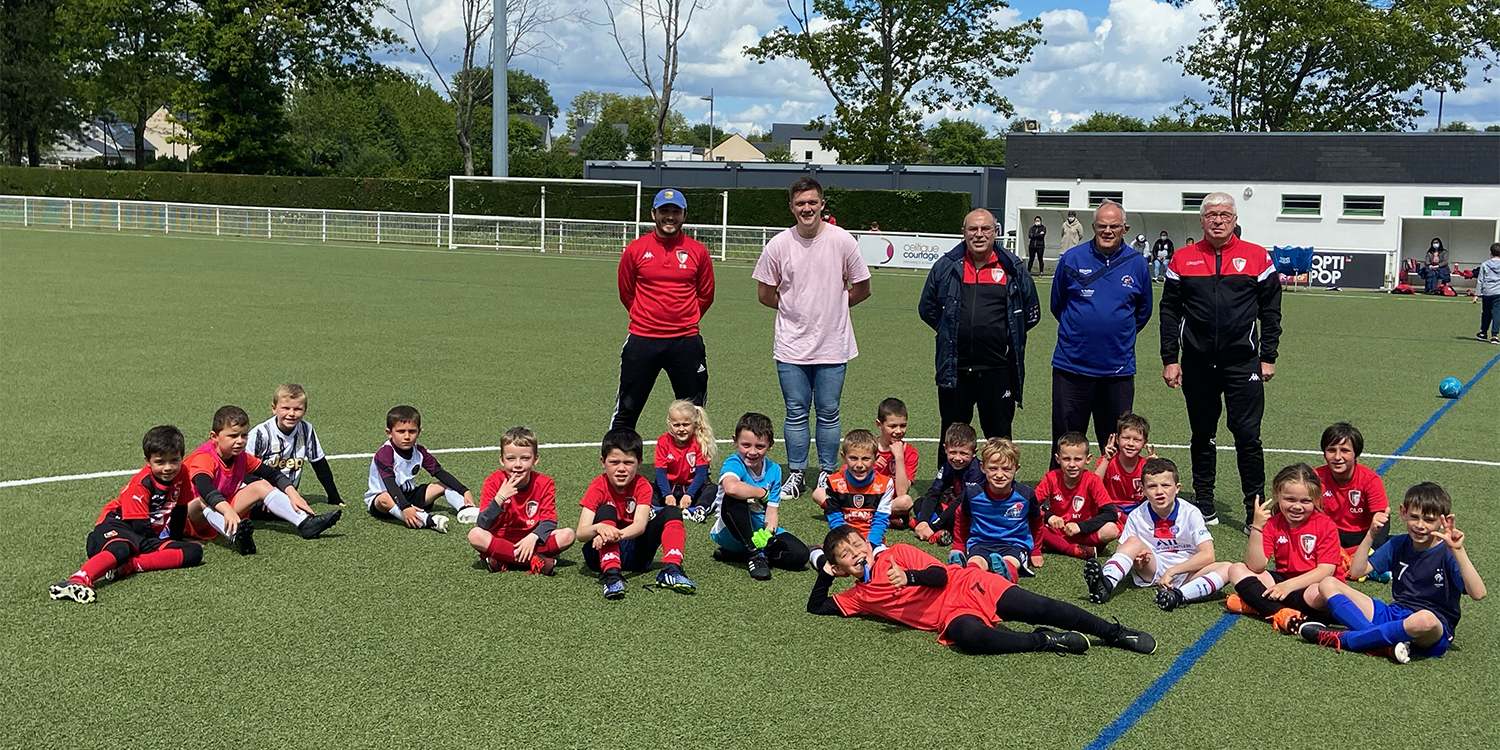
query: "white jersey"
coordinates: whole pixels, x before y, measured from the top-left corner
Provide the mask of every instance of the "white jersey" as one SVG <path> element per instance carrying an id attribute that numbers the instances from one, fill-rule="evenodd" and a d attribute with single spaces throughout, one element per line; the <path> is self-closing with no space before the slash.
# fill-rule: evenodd
<path id="1" fill-rule="evenodd" d="M 1131 537 L 1140 538 L 1152 552 L 1155 562 L 1155 576 L 1159 577 L 1164 570 L 1187 560 L 1197 553 L 1203 543 L 1212 541 L 1201 511 L 1191 504 L 1179 499 L 1173 512 L 1164 518 L 1158 517 L 1149 502 L 1143 502 L 1128 515 L 1120 540 L 1121 545 Z M 1137 586 L 1150 586 L 1155 580 L 1144 580 L 1138 575 L 1132 574 Z M 1173 580 L 1172 585 L 1181 585 L 1190 574 L 1184 574 Z"/>
<path id="2" fill-rule="evenodd" d="M 377 450 L 372 459 L 368 479 L 368 485 L 365 500 L 367 504 L 386 490 L 385 478 L 393 478 L 403 492 L 409 493 L 416 488 L 415 476 L 418 470 L 424 470 L 430 475 L 434 475 L 441 468 L 435 458 L 420 444 L 414 446 L 409 457 L 403 457 L 388 441 Z"/>
<path id="3" fill-rule="evenodd" d="M 302 469 L 312 462 L 324 460 L 325 456 L 313 426 L 305 420 L 298 423 L 289 435 L 282 432 L 273 417 L 251 429 L 247 439 L 246 451 L 286 475 L 295 486 L 299 486 Z"/>

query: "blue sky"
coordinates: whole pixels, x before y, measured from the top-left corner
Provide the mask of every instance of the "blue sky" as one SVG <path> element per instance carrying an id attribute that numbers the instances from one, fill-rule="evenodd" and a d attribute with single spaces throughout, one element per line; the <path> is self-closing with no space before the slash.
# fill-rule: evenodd
<path id="1" fill-rule="evenodd" d="M 1149 119 L 1187 97 L 1206 98 L 1201 80 L 1183 77 L 1177 65 L 1162 61 L 1197 35 L 1201 14 L 1212 10 L 1211 0 L 1194 0 L 1181 8 L 1151 0 L 1014 0 L 1009 15 L 1017 21 L 1040 16 L 1045 40 L 1017 76 L 996 83 L 1021 116 L 1039 120 L 1044 126 L 1064 129 L 1095 111 L 1119 111 Z M 676 106 L 693 122 L 708 121 L 709 104 L 697 98 L 714 92 L 716 125 L 739 132 L 768 128 L 772 122 L 803 122 L 831 111 L 831 99 L 802 62 L 781 60 L 761 66 L 740 54 L 740 50 L 787 20 L 785 0 L 712 0 L 712 6 L 694 19 L 682 49 L 677 87 L 683 94 Z M 512 65 L 547 80 L 562 110 L 575 94 L 590 89 L 642 95 L 646 89 L 631 77 L 605 25 L 563 21 L 548 30 L 554 42 L 541 58 L 519 58 Z M 458 0 L 411 0 L 419 25 L 445 72 L 451 72 L 461 41 Z M 1465 91 L 1446 95 L 1443 120 L 1461 119 L 1479 125 L 1500 123 L 1500 83 L 1485 83 L 1476 68 Z M 945 116 L 972 119 L 994 128 L 1009 120 L 987 107 L 929 114 L 929 123 Z M 605 21 L 603 0 L 540 0 L 586 12 L 594 22 Z M 393 62 L 415 72 L 432 74 L 416 53 L 399 55 Z M 1430 128 L 1436 124 L 1436 94 L 1427 101 L 1430 112 L 1419 127 Z M 392 5 L 404 13 L 404 0 Z"/>

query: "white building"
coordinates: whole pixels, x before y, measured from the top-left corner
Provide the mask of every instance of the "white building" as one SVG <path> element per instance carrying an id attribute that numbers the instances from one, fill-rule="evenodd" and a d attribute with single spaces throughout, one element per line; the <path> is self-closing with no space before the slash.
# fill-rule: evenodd
<path id="1" fill-rule="evenodd" d="M 827 133 L 826 129 L 814 129 L 802 124 L 773 123 L 771 143 L 785 145 L 790 153 L 793 162 L 799 162 L 821 164 L 837 164 L 839 155 L 837 149 L 824 149 L 819 140 Z"/>
<path id="2" fill-rule="evenodd" d="M 1265 246 L 1310 246 L 1318 250 L 1319 262 L 1340 265 L 1344 287 L 1381 287 L 1394 280 L 1401 258 L 1420 258 L 1434 237 L 1441 238 L 1455 264 L 1467 269 L 1487 258 L 1490 244 L 1500 240 L 1500 133 L 1011 133 L 1007 139 L 1006 228 L 1016 230 L 1020 247 L 1035 215 L 1048 227 L 1048 256 L 1056 255 L 1066 212 L 1073 209 L 1087 228 L 1093 209 L 1106 199 L 1118 201 L 1127 209 L 1131 237 L 1143 233 L 1153 242 L 1163 229 L 1180 245 L 1189 237 L 1202 238 L 1196 210 L 1205 193 L 1221 190 L 1235 196 L 1243 238 Z"/>

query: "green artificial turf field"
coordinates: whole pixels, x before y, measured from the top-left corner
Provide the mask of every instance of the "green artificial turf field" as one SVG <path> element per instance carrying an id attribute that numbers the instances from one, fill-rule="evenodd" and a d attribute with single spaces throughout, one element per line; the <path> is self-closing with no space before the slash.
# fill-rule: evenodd
<path id="1" fill-rule="evenodd" d="M 1153 632 L 1161 647 L 1151 657 L 1097 647 L 1085 656 L 968 657 L 938 645 L 935 635 L 875 621 L 812 617 L 803 611 L 813 574 L 777 572 L 768 584 L 711 560 L 707 526 L 688 525 L 687 571 L 700 585 L 696 597 L 644 590 L 635 578 L 625 602 L 607 603 L 573 548 L 555 578 L 486 573 L 460 533 L 413 531 L 368 517 L 360 503 L 369 461 L 359 456 L 331 463 L 350 508 L 323 540 L 300 541 L 286 524 L 262 524 L 253 558 L 210 544 L 202 568 L 146 574 L 103 586 L 93 606 L 49 601 L 45 587 L 77 569 L 94 516 L 125 480 L 117 477 L 0 487 L 0 624 L 0 746 L 34 748 L 223 746 L 227 748 L 636 747 L 1086 747 L 1224 614 L 1217 602 L 1161 614 L 1145 592 L 1126 592 L 1104 607 L 1086 603 L 1080 561 L 1051 557 L 1028 587 Z M 218 406 L 235 403 L 264 420 L 275 384 L 296 380 L 310 392 L 309 418 L 331 454 L 369 454 L 383 442 L 384 412 L 402 402 L 422 409 L 425 446 L 436 449 L 494 446 L 507 426 L 528 424 L 545 443 L 591 443 L 611 414 L 625 324 L 611 259 L 0 229 L 0 462 L 0 481 L 140 467 L 140 435 L 153 424 L 176 423 L 196 446 Z M 1114 747 L 1495 747 L 1496 604 L 1468 601 L 1456 648 L 1445 658 L 1398 667 L 1385 660 L 1317 648 L 1242 617 Z M 1263 440 L 1269 449 L 1313 450 L 1325 425 L 1346 418 L 1364 430 L 1368 453 L 1392 453 L 1442 406 L 1435 384 L 1449 374 L 1468 381 L 1500 351 L 1472 340 L 1478 308 L 1461 301 L 1347 293 L 1287 293 L 1279 374 L 1268 388 Z M 1500 374 L 1492 371 L 1433 425 L 1410 454 L 1491 462 L 1487 465 L 1401 460 L 1384 477 L 1394 499 L 1414 482 L 1433 478 L 1450 489 L 1477 568 L 1499 584 Z M 872 298 L 853 312 L 862 355 L 851 364 L 843 401 L 845 429 L 872 426 L 877 401 L 893 394 L 909 404 L 912 438 L 937 436 L 931 333 L 915 315 L 920 275 L 878 273 Z M 720 264 L 717 301 L 703 324 L 712 375 L 709 408 L 722 439 L 744 410 L 783 415 L 770 352 L 773 312 L 757 304 L 748 264 Z M 1153 421 L 1152 443 L 1184 445 L 1189 435 L 1181 395 L 1160 384 L 1155 321 L 1141 338 L 1137 409 Z M 1053 318 L 1031 332 L 1029 379 L 1016 437 L 1047 439 Z M 544 448 L 538 468 L 557 479 L 562 523 L 577 520 L 576 499 L 598 469 L 597 448 Z M 444 466 L 475 488 L 497 464 L 493 451 L 440 453 Z M 812 542 L 827 528 L 809 499 L 783 505 L 783 525 Z M 670 391 L 663 376 L 641 422 L 648 444 L 662 430 Z M 1234 518 L 1238 483 L 1231 454 L 1220 454 L 1220 515 Z M 1230 524 L 1213 528 L 1221 558 L 1241 559 L 1245 537 Z M 1026 444 L 1019 478 L 1034 484 L 1046 467 L 1046 448 Z M 1268 476 L 1286 463 L 1319 457 L 1268 452 Z M 920 441 L 926 487 L 936 445 Z M 302 487 L 318 509 L 322 490 L 310 473 Z M 1161 448 L 1186 469 L 1186 450 Z"/>

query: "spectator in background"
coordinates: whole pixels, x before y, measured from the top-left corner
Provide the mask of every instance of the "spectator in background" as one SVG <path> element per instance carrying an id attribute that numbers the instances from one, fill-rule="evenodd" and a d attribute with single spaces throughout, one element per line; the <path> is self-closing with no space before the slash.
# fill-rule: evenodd
<path id="1" fill-rule="evenodd" d="M 1076 217 L 1075 212 L 1069 211 L 1061 231 L 1060 256 L 1068 250 L 1082 243 L 1083 226 Z"/>
<path id="2" fill-rule="evenodd" d="M 1045 268 L 1043 258 L 1047 230 L 1040 216 L 1035 216 L 1033 225 L 1028 231 L 1028 262 L 1027 269 L 1030 273 L 1034 264 L 1038 268 L 1037 273 L 1045 273 Z"/>
<path id="3" fill-rule="evenodd" d="M 1434 237 L 1426 255 L 1426 263 L 1419 269 L 1419 274 L 1424 280 L 1424 291 L 1428 294 L 1440 294 L 1438 287 L 1451 282 L 1451 274 L 1448 253 L 1440 238 Z"/>
<path id="4" fill-rule="evenodd" d="M 872 221 L 869 228 L 869 231 L 874 232 L 880 232 L 880 228 L 877 221 Z"/>
<path id="5" fill-rule="evenodd" d="M 831 225 L 837 226 L 837 222 L 835 217 L 833 217 L 829 211 L 825 210 L 822 214 L 822 221 Z"/>
<path id="6" fill-rule="evenodd" d="M 1489 249 L 1489 258 L 1479 266 L 1476 276 L 1477 294 L 1482 306 L 1481 313 L 1481 325 L 1477 338 L 1484 342 L 1488 331 L 1488 341 L 1493 344 L 1500 344 L 1500 241 L 1491 245 Z"/>
<path id="7" fill-rule="evenodd" d="M 1144 234 L 1138 234 L 1136 238 L 1131 243 L 1131 248 L 1149 261 L 1150 256 L 1148 243 Z"/>
<path id="8" fill-rule="evenodd" d="M 1167 231 L 1162 231 L 1153 245 L 1151 254 L 1153 279 L 1160 281 L 1165 278 L 1167 264 L 1175 250 L 1175 246 L 1170 239 Z"/>

